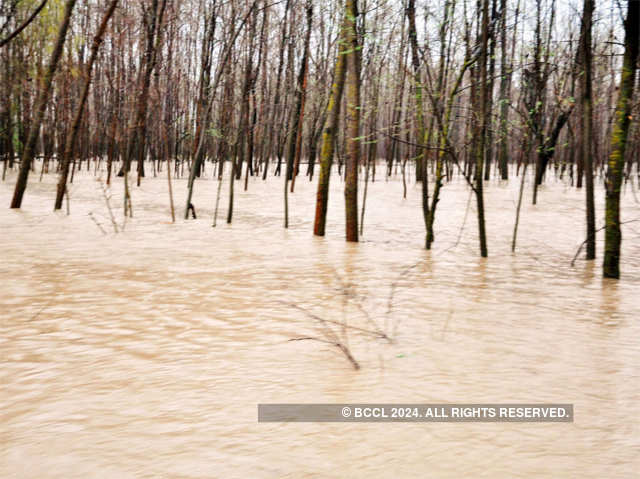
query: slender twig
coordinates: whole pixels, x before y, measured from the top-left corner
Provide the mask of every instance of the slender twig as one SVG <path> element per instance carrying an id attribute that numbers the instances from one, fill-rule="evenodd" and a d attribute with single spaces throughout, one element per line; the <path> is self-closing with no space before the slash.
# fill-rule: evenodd
<path id="1" fill-rule="evenodd" d="M 340 349 L 356 370 L 361 369 L 359 364 L 352 355 L 347 347 L 343 343 L 339 342 L 334 342 L 314 337 L 301 337 L 299 338 L 293 338 L 288 341 L 296 341 L 311 340 L 320 342 L 334 346 Z"/>
<path id="2" fill-rule="evenodd" d="M 581 251 L 588 241 L 588 239 L 585 239 L 580 245 L 573 258 L 570 264 L 571 267 L 574 267 L 576 261 Z M 630 220 L 625 222 L 621 222 L 620 225 L 636 222 L 640 221 L 640 218 L 632 220 Z M 596 230 L 595 233 L 596 233 L 603 230 L 607 227 L 606 226 L 602 226 L 602 227 Z"/>
<path id="3" fill-rule="evenodd" d="M 94 218 L 93 212 L 89 212 L 89 216 L 101 231 L 104 235 L 105 235 L 109 234 L 107 232 L 98 221 L 95 217 Z"/>
<path id="4" fill-rule="evenodd" d="M 328 340 L 323 340 L 313 337 L 300 338 L 300 340 L 305 339 L 315 340 L 327 343 L 335 346 L 339 348 L 350 362 L 351 362 L 355 369 L 360 369 L 359 365 L 352 355 L 348 347 L 340 340 L 335 332 L 326 323 L 332 323 L 340 325 L 346 328 L 346 324 L 324 319 L 310 312 L 303 308 L 291 303 L 285 303 L 281 301 L 281 302 L 301 311 L 319 322 L 319 323 L 324 329 L 324 333 Z M 359 329 L 361 328 L 350 327 L 353 329 Z M 360 331 L 366 331 L 365 329 Z"/>
<path id="5" fill-rule="evenodd" d="M 13 32 L 9 36 L 4 39 L 0 40 L 0 48 L 4 47 L 8 43 L 14 38 L 20 34 L 25 28 L 29 26 L 45 6 L 48 0 L 43 0 L 42 2 L 36 9 L 29 18 L 28 18 Z"/>
<path id="6" fill-rule="evenodd" d="M 386 339 L 389 343 L 394 342 L 378 325 L 371 317 L 368 311 L 364 307 L 361 301 L 355 293 L 351 292 L 352 286 L 345 282 L 335 269 L 333 271 L 335 276 L 341 284 L 342 287 L 341 292 L 347 299 L 352 298 L 356 307 L 363 315 L 366 319 L 369 324 L 373 327 L 375 331 L 380 337 Z"/>
<path id="7" fill-rule="evenodd" d="M 395 294 L 395 292 L 401 279 L 408 275 L 408 273 L 419 265 L 423 263 L 424 260 L 420 260 L 402 270 L 395 281 L 391 285 L 387 305 L 386 317 L 391 313 L 393 306 L 393 301 Z M 396 321 L 393 326 L 392 338 L 396 338 L 399 325 L 399 321 Z M 385 320 L 385 330 L 386 328 L 386 319 Z"/>
<path id="8" fill-rule="evenodd" d="M 445 253 L 452 249 L 456 248 L 460 242 L 461 240 L 462 234 L 466 224 L 468 213 L 470 208 L 470 204 L 472 196 L 472 191 L 470 190 L 463 220 L 461 227 L 459 231 L 457 239 L 455 243 L 451 246 L 442 251 L 442 253 Z"/>
<path id="9" fill-rule="evenodd" d="M 118 233 L 119 231 L 118 225 L 110 203 L 110 196 L 107 191 L 107 187 L 106 187 L 103 182 L 101 177 L 97 180 L 101 187 L 103 197 L 105 201 L 115 233 Z M 124 231 L 124 224 L 123 229 Z"/>
<path id="10" fill-rule="evenodd" d="M 298 310 L 304 313 L 311 318 L 316 320 L 322 323 L 328 323 L 347 328 L 368 335 L 379 338 L 390 339 L 383 332 L 370 330 L 368 329 L 350 325 L 345 325 L 344 322 L 337 321 L 323 318 L 304 308 L 295 304 L 290 303 L 282 301 L 278 301 L 290 307 Z"/>

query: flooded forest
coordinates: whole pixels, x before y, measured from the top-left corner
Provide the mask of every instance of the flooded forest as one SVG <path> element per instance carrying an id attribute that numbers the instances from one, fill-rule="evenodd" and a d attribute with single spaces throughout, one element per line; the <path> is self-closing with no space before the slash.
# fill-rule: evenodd
<path id="1" fill-rule="evenodd" d="M 640 447 L 640 293 L 640 0 L 0 0 L 0 273 L 0 476 L 9 478 L 90 477 L 636 477 Z M 575 415 L 570 424 L 257 424 L 255 405 L 265 403 L 572 403 Z"/>

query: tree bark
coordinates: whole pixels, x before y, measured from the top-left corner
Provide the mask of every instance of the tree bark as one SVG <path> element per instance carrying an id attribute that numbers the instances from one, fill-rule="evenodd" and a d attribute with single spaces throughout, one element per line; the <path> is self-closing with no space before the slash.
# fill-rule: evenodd
<path id="1" fill-rule="evenodd" d="M 635 71 L 637 64 L 640 45 L 640 2 L 633 0 L 628 0 L 627 15 L 625 23 L 625 48 L 618 101 L 615 116 L 615 124 L 613 128 L 611 142 L 611 151 L 608 161 L 608 167 L 606 177 L 605 234 L 605 246 L 603 268 L 603 276 L 611 278 L 619 278 L 620 274 L 619 264 L 620 260 L 621 239 L 620 218 L 620 194 L 625 156 L 626 143 L 631 118 L 632 102 L 635 79 Z"/>
<path id="2" fill-rule="evenodd" d="M 85 81 L 79 105 L 78 105 L 71 128 L 70 134 L 67 134 L 63 154 L 60 165 L 61 170 L 58 184 L 54 210 L 58 210 L 62 208 L 63 199 L 65 193 L 70 161 L 73 157 L 78 133 L 90 87 L 93 67 L 109 21 L 113 14 L 119 1 L 117 0 L 112 0 L 104 16 L 93 40 L 90 57 L 86 66 L 85 77 Z"/>
<path id="3" fill-rule="evenodd" d="M 302 62 L 297 81 L 295 96 L 295 105 L 292 113 L 294 116 L 292 120 L 287 156 L 287 178 L 291 180 L 291 192 L 294 192 L 295 183 L 295 179 L 299 172 L 299 166 L 301 150 L 301 145 L 306 94 L 307 84 L 309 52 L 309 46 L 312 27 L 313 11 L 312 3 L 309 1 L 306 6 L 307 28 L 304 43 L 304 47 Z"/>
<path id="4" fill-rule="evenodd" d="M 480 110 L 479 114 L 480 122 L 477 132 L 479 136 L 477 143 L 476 164 L 475 180 L 476 178 L 475 190 L 477 205 L 477 211 L 480 251 L 481 257 L 487 257 L 488 255 L 486 236 L 483 185 L 483 174 L 484 156 L 486 152 L 485 146 L 488 114 L 487 116 L 488 98 L 487 63 L 489 32 L 489 11 L 488 6 L 489 0 L 483 0 L 482 11 L 482 30 L 481 37 L 480 70 L 479 74 L 480 78 Z"/>
<path id="5" fill-rule="evenodd" d="M 325 230 L 329 191 L 330 176 L 339 124 L 342 99 L 346 74 L 346 59 L 349 48 L 347 41 L 347 11 L 345 14 L 339 35 L 332 87 L 327 107 L 327 119 L 322 136 L 323 138 L 320 157 L 320 168 L 316 200 L 316 207 L 314 223 L 314 234 L 318 236 L 325 236 Z"/>
<path id="6" fill-rule="evenodd" d="M 594 260 L 596 256 L 595 212 L 594 195 L 593 160 L 591 143 L 592 139 L 592 51 L 592 18 L 596 0 L 584 0 L 582 24 L 581 45 L 581 54 L 583 73 L 581 77 L 582 103 L 582 140 L 580 146 L 580 154 L 584 166 L 586 189 L 586 221 L 587 229 L 586 260 Z"/>
<path id="7" fill-rule="evenodd" d="M 347 28 L 347 42 L 350 48 L 347 57 L 347 73 L 346 110 L 347 134 L 345 180 L 346 238 L 347 242 L 358 242 L 358 164 L 360 157 L 360 70 L 359 60 L 360 50 L 357 28 L 357 22 L 358 12 L 356 0 L 346 0 Z"/>
<path id="8" fill-rule="evenodd" d="M 426 169 L 422 168 L 423 161 L 426 161 L 426 157 L 423 146 L 424 146 L 426 132 L 424 118 L 423 90 L 420 66 L 415 16 L 415 0 L 408 0 L 406 11 L 408 22 L 408 29 L 409 41 L 411 48 L 411 55 L 413 71 L 413 78 L 415 95 L 415 99 L 417 135 L 417 147 L 418 149 L 416 157 L 416 181 L 422 181 L 422 175 L 426 173 Z M 425 217 L 428 213 L 428 198 L 427 200 L 425 213 Z"/>
<path id="9" fill-rule="evenodd" d="M 16 37 L 26 28 L 32 23 L 45 6 L 48 0 L 43 0 L 30 16 L 17 28 L 10 34 L 4 39 L 0 40 L 0 48 L 1 48 L 8 44 L 12 39 Z"/>
<path id="10" fill-rule="evenodd" d="M 51 91 L 53 77 L 56 71 L 60 58 L 62 54 L 71 16 L 76 0 L 66 0 L 63 18 L 58 31 L 57 38 L 51 58 L 44 77 L 42 81 L 35 108 L 36 112 L 36 116 L 30 127 L 29 135 L 22 154 L 20 169 L 11 204 L 11 208 L 20 208 L 27 184 L 29 172 L 31 165 L 36 153 L 36 146 Z"/>

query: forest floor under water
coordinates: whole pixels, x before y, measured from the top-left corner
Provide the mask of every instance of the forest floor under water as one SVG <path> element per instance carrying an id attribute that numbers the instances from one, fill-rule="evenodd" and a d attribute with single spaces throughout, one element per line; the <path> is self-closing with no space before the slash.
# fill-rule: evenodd
<path id="1" fill-rule="evenodd" d="M 52 212 L 57 176 L 32 174 L 21 210 L 9 210 L 16 172 L 0 183 L 0 276 L 0 476 L 7 478 L 238 477 L 359 477 L 636 478 L 640 458 L 640 222 L 624 224 L 620 281 L 601 278 L 602 232 L 598 232 L 597 261 L 572 260 L 585 235 L 584 192 L 551 177 L 540 187 L 537 206 L 531 205 L 531 183 L 526 184 L 516 254 L 510 248 L 520 179 L 488 181 L 485 192 L 489 258 L 479 258 L 475 199 L 462 179 L 444 185 L 436 217 L 434 249 L 425 251 L 420 186 L 410 179 L 405 200 L 400 176 L 369 183 L 363 239 L 357 245 L 344 242 L 344 185 L 335 174 L 332 179 L 326 238 L 312 236 L 316 183 L 300 176 L 290 200 L 290 228 L 283 229 L 283 177 L 250 178 L 247 192 L 236 182 L 233 224 L 226 224 L 228 177 L 224 180 L 217 226 L 212 224 L 218 182 L 208 175 L 196 181 L 194 199 L 198 220 L 183 220 L 187 179 L 173 179 L 177 221 L 171 224 L 166 171 L 130 187 L 134 217 L 122 223 L 122 178 L 114 177 L 111 190 L 105 191 L 92 170 L 77 172 L 70 189 L 70 211 Z M 573 423 L 382 423 L 257 423 L 257 404 L 262 403 L 573 403 Z M 338 348 L 320 341 L 290 341 L 327 335 L 327 327 L 347 346 L 360 367 L 357 371 Z M 623 195 L 622 221 L 640 219 L 638 204 L 630 184 Z M 596 188 L 597 226 L 602 225 L 604 196 L 600 179 Z M 394 341 L 372 337 L 356 328 L 381 331 Z M 109 197 L 119 230 L 114 229 L 105 197 Z"/>

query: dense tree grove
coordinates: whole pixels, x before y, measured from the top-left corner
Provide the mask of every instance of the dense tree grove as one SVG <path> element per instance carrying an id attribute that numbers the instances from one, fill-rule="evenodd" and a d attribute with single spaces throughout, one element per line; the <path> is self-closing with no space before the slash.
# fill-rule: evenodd
<path id="1" fill-rule="evenodd" d="M 620 195 L 623 182 L 638 181 L 640 156 L 637 87 L 640 5 L 637 0 L 325 0 L 0 0 L 0 155 L 4 181 L 13 170 L 16 183 L 11 208 L 20 208 L 31 174 L 58 175 L 58 189 L 51 206 L 60 209 L 73 172 L 94 167 L 106 172 L 106 182 L 124 181 L 124 215 L 133 215 L 131 198 L 145 176 L 166 170 L 171 191 L 171 178 L 188 178 L 184 217 L 195 216 L 198 181 L 206 164 L 213 163 L 219 181 L 230 181 L 228 222 L 232 221 L 234 187 L 249 188 L 248 177 L 281 178 L 284 184 L 285 228 L 288 224 L 288 197 L 301 177 L 318 178 L 314 234 L 324 236 L 331 173 L 343 175 L 347 241 L 358 241 L 364 219 L 367 184 L 400 171 L 403 178 L 421 182 L 426 249 L 437 239 L 437 204 L 452 177 L 462 177 L 475 196 L 481 256 L 488 256 L 484 207 L 484 182 L 520 177 L 520 197 L 514 216 L 513 250 L 527 172 L 532 175 L 532 197 L 535 204 L 544 193 L 537 188 L 552 174 L 586 191 L 586 259 L 595 259 L 597 225 L 605 224 L 604 276 L 618 277 L 621 239 Z M 606 218 L 595 218 L 594 198 L 598 182 L 606 188 Z"/>

